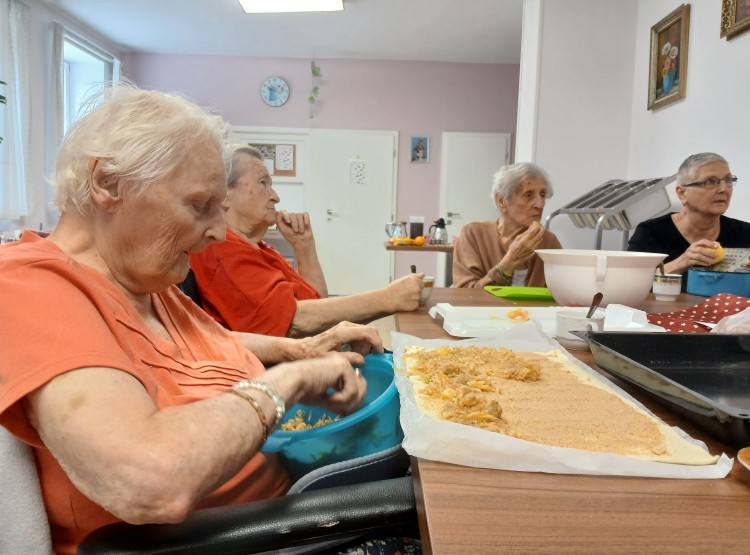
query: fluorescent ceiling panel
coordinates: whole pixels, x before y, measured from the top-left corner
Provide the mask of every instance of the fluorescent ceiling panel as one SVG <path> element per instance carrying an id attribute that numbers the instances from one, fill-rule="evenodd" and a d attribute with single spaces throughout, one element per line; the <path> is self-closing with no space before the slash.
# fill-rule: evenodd
<path id="1" fill-rule="evenodd" d="M 337 11 L 343 11 L 343 0 L 239 0 L 242 7 L 246 13 L 277 13 L 300 12 Z"/>

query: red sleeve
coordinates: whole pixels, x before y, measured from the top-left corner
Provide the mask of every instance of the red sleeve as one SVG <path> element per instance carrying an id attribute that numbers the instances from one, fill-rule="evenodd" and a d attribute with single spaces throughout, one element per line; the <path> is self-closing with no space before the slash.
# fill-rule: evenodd
<path id="1" fill-rule="evenodd" d="M 275 250 L 264 244 L 257 249 L 235 236 L 228 230 L 225 243 L 211 245 L 199 253 L 191 255 L 191 265 L 195 274 L 205 310 L 224 326 L 232 330 L 278 336 L 285 336 L 292 322 L 298 299 L 320 298 L 317 292 L 298 275 L 287 261 Z"/>

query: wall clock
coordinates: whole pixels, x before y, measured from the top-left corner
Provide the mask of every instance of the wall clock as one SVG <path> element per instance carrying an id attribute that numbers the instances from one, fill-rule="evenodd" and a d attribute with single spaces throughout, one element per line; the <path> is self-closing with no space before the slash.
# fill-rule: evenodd
<path id="1" fill-rule="evenodd" d="M 288 99 L 290 92 L 287 82 L 282 78 L 273 76 L 264 80 L 261 86 L 260 93 L 263 101 L 270 106 L 277 107 L 285 104 Z"/>

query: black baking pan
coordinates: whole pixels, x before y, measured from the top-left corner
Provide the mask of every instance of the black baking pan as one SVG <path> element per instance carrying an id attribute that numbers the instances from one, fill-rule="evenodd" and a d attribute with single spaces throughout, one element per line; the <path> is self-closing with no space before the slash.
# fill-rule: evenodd
<path id="1" fill-rule="evenodd" d="M 654 395 L 671 409 L 719 439 L 738 447 L 750 446 L 750 335 L 711 334 L 647 333 L 577 332 L 588 340 L 596 364 L 610 373 Z"/>

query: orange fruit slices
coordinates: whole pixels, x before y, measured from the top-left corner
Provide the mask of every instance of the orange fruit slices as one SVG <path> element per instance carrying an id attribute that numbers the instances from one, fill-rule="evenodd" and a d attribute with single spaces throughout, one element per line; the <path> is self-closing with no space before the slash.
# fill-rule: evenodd
<path id="1" fill-rule="evenodd" d="M 415 240 L 405 236 L 401 236 L 403 237 L 393 237 L 389 240 L 394 246 L 405 245 L 413 245 L 415 244 Z"/>

